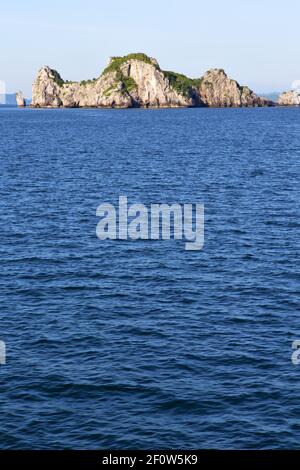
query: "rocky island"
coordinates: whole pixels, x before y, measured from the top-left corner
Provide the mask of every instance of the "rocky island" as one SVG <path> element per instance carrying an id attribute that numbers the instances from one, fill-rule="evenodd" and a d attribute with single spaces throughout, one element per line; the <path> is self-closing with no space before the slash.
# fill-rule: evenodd
<path id="1" fill-rule="evenodd" d="M 111 108 L 158 107 L 162 108 L 183 107 L 236 107 L 273 106 L 274 102 L 258 96 L 246 86 L 241 86 L 234 80 L 230 79 L 222 69 L 211 69 L 201 78 L 191 79 L 182 74 L 162 70 L 156 60 L 140 52 L 122 57 L 112 57 L 99 78 L 80 82 L 64 81 L 58 72 L 45 65 L 39 72 L 33 84 L 32 107 L 92 107 Z"/>
<path id="2" fill-rule="evenodd" d="M 292 90 L 282 93 L 279 97 L 278 104 L 281 106 L 300 106 L 300 95 L 297 90 Z"/>

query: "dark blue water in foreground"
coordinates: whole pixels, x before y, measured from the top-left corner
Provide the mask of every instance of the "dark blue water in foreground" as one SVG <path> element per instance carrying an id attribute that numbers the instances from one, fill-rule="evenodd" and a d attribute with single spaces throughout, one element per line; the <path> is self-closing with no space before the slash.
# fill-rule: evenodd
<path id="1" fill-rule="evenodd" d="M 5 449 L 72 448 L 76 449 L 223 448 L 300 448 L 300 367 L 291 363 L 292 341 L 300 338 L 299 305 L 299 243 L 300 109 L 72 110 L 33 110 L 1 109 L 0 114 L 0 210 L 1 232 L 0 309 L 0 338 L 7 344 L 7 366 L 0 366 L 0 448 Z M 130 203 L 204 202 L 206 217 L 204 250 L 197 252 L 186 252 L 182 241 L 99 241 L 95 236 L 97 206 L 103 202 L 117 203 L 119 195 L 127 195 Z"/>

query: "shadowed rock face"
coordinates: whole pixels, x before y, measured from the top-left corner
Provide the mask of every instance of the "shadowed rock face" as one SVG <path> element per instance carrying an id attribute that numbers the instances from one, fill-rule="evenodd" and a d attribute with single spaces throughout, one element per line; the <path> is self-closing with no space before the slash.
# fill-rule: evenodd
<path id="1" fill-rule="evenodd" d="M 33 92 L 32 107 L 106 107 L 110 108 L 155 107 L 234 106 L 264 106 L 271 102 L 258 97 L 246 87 L 241 87 L 234 81 L 229 79 L 223 70 L 215 69 L 206 73 L 203 79 L 190 79 L 183 75 L 172 72 L 166 72 L 161 70 L 156 60 L 143 54 L 131 54 L 124 57 L 115 57 L 110 59 L 108 65 L 99 78 L 81 82 L 64 82 L 59 73 L 46 66 L 40 70 L 33 85 Z"/>
<path id="2" fill-rule="evenodd" d="M 300 106 L 300 95 L 296 90 L 292 90 L 292 91 L 285 92 L 280 95 L 278 102 L 279 105 L 284 106 Z"/>

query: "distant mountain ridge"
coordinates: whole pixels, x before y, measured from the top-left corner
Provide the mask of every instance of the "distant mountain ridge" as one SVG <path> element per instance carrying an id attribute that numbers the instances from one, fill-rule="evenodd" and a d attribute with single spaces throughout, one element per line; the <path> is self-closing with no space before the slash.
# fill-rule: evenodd
<path id="1" fill-rule="evenodd" d="M 0 107 L 1 105 L 10 106 L 17 106 L 16 99 L 16 97 L 17 93 L 12 93 L 4 95 L 0 95 Z M 26 99 L 26 104 L 29 105 L 30 105 L 31 101 L 31 99 Z"/>
<path id="2" fill-rule="evenodd" d="M 272 92 L 268 93 L 260 93 L 261 96 L 267 99 L 271 100 L 275 102 L 278 102 L 279 96 L 280 96 L 282 92 Z"/>
<path id="3" fill-rule="evenodd" d="M 9 94 L 1 95 L 0 105 L 16 105 L 16 93 L 11 93 L 13 94 Z"/>

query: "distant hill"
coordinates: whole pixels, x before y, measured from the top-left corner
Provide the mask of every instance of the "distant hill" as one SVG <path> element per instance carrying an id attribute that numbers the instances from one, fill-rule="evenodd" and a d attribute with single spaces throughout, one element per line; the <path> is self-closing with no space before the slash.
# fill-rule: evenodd
<path id="1" fill-rule="evenodd" d="M 16 105 L 16 94 L 14 93 L 12 94 L 6 94 L 5 97 L 2 97 L 1 102 L 1 104 L 12 105 Z"/>
<path id="2" fill-rule="evenodd" d="M 259 95 L 267 99 L 272 101 L 277 102 L 279 97 L 281 94 L 281 92 L 273 92 L 271 93 L 260 93 Z"/>

